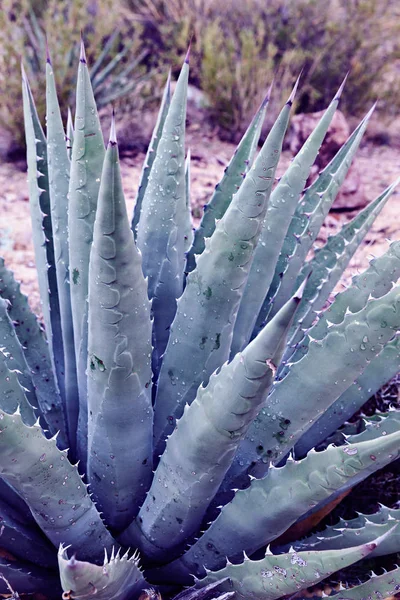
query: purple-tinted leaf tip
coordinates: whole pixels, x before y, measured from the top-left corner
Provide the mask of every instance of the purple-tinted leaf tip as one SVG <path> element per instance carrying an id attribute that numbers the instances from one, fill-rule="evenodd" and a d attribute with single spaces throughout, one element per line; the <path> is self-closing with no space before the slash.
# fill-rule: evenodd
<path id="1" fill-rule="evenodd" d="M 116 131 L 115 122 L 115 112 L 113 108 L 112 114 L 110 131 L 109 144 L 113 146 L 115 146 L 117 143 Z"/>
<path id="2" fill-rule="evenodd" d="M 25 69 L 23 63 L 21 59 L 21 73 L 23 82 L 27 84 L 28 82 Z"/>
<path id="3" fill-rule="evenodd" d="M 335 100 L 339 100 L 343 91 L 345 84 L 349 75 L 349 71 L 348 71 L 343 80 L 335 96 Z"/>
<path id="4" fill-rule="evenodd" d="M 304 69 L 302 69 L 296 81 L 292 91 L 287 101 L 287 104 L 292 105 L 298 88 L 299 83 L 303 70 Z"/>
<path id="5" fill-rule="evenodd" d="M 48 41 L 47 36 L 45 41 L 46 45 L 46 62 L 50 65 L 52 65 L 51 60 L 49 48 Z"/>
<path id="6" fill-rule="evenodd" d="M 184 62 L 188 64 L 189 64 L 190 55 L 191 45 L 191 40 L 190 40 Z"/>
<path id="7" fill-rule="evenodd" d="M 274 78 L 273 78 L 271 83 L 264 98 L 262 102 L 262 106 L 266 106 L 269 101 L 271 96 L 274 83 Z"/>
<path id="8" fill-rule="evenodd" d="M 84 63 L 85 65 L 87 62 L 86 55 L 83 38 L 82 32 L 81 31 L 80 49 L 80 62 Z"/>

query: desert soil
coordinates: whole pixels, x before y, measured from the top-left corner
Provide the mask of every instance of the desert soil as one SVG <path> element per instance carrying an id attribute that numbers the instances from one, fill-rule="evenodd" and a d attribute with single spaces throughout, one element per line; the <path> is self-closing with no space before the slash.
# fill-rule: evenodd
<path id="1" fill-rule="evenodd" d="M 40 306 L 30 224 L 27 178 L 25 167 L 21 164 L 3 163 L 0 167 L 0 255 L 4 256 L 6 263 L 14 272 L 35 311 L 40 313 Z M 232 144 L 227 143 L 194 129 L 188 133 L 188 143 L 192 149 L 191 188 L 193 221 L 197 224 L 202 213 L 203 206 L 208 200 L 235 148 Z M 400 149 L 366 144 L 360 150 L 356 159 L 364 192 L 368 200 L 372 200 L 390 183 L 400 176 Z M 400 238 L 400 222 L 399 195 L 395 193 L 381 213 L 346 272 L 344 282 L 348 284 L 351 276 L 368 265 L 368 257 L 381 255 L 387 248 L 389 240 Z M 121 159 L 123 180 L 129 213 L 132 212 L 136 190 L 144 155 L 140 154 L 134 156 L 126 156 Z M 318 240 L 320 244 L 354 214 L 346 213 L 331 213 L 328 217 Z M 288 152 L 284 152 L 278 172 L 278 177 L 292 158 Z"/>

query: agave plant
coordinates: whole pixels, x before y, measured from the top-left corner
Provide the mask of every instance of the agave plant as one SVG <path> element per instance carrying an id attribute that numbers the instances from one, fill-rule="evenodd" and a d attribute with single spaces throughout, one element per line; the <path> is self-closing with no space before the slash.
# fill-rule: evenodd
<path id="1" fill-rule="evenodd" d="M 194 586 L 184 593 L 192 599 L 215 595 L 272 600 L 298 592 L 365 557 L 400 551 L 399 511 L 389 507 L 284 547 L 280 535 L 398 457 L 400 445 L 400 413 L 396 410 L 362 421 L 359 433 L 339 429 L 399 367 L 400 287 L 395 285 L 400 273 L 400 242 L 395 242 L 321 312 L 350 259 L 394 189 L 393 183 L 309 259 L 309 252 L 350 165 L 370 118 L 370 111 L 317 179 L 304 191 L 309 173 L 339 102 L 341 87 L 306 143 L 277 184 L 275 174 L 296 88 L 282 109 L 256 159 L 256 148 L 269 97 L 268 92 L 217 186 L 193 238 L 190 216 L 189 160 L 185 160 L 185 118 L 189 63 L 186 57 L 172 98 L 168 81 L 141 178 L 132 224 L 125 209 L 114 120 L 105 149 L 82 45 L 78 75 L 75 126 L 69 120 L 66 144 L 51 62 L 47 63 L 47 130 L 44 136 L 26 77 L 22 76 L 32 225 L 46 337 L 9 269 L 0 263 L 0 338 L 0 464 L 1 546 L 0 571 L 11 587 L 21 593 L 42 592 L 49 598 L 87 598 L 126 600 L 155 585 L 169 595 L 186 586 Z M 378 598 L 395 592 L 400 584 L 399 568 L 346 590 L 346 598 Z"/>

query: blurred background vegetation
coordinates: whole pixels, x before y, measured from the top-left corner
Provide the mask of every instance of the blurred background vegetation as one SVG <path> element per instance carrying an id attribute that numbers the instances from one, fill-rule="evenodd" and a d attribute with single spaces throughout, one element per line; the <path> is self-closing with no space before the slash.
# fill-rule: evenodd
<path id="1" fill-rule="evenodd" d="M 47 35 L 65 116 L 74 90 L 79 33 L 83 31 L 97 99 L 100 106 L 116 103 L 121 114 L 152 109 L 158 101 L 162 83 L 169 67 L 177 75 L 190 38 L 192 39 L 191 84 L 204 92 L 201 96 L 209 119 L 225 139 L 236 141 L 243 131 L 271 81 L 275 77 L 273 100 L 277 106 L 285 99 L 297 75 L 303 69 L 301 88 L 298 97 L 297 112 L 311 112 L 323 109 L 331 99 L 346 73 L 351 71 L 341 109 L 348 115 L 360 115 L 377 97 L 382 112 L 389 118 L 399 112 L 400 105 L 400 4 L 395 0 L 0 0 L 0 127 L 10 132 L 17 147 L 23 142 L 23 129 L 19 63 L 22 56 L 42 117 L 44 110 L 44 69 Z"/>

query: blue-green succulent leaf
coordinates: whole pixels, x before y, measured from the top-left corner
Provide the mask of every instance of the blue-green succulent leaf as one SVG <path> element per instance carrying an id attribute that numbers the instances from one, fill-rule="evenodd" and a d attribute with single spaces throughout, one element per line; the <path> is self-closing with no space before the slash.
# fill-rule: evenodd
<path id="1" fill-rule="evenodd" d="M 215 229 L 217 220 L 221 219 L 225 213 L 234 195 L 237 191 L 242 183 L 243 179 L 251 167 L 254 159 L 271 92 L 271 87 L 269 90 L 238 145 L 229 163 L 225 169 L 221 181 L 216 185 L 215 190 L 209 202 L 204 208 L 204 214 L 199 225 L 194 234 L 193 243 L 187 255 L 186 272 L 189 273 L 195 269 L 197 257 L 205 250 L 205 238 L 210 238 Z"/>
<path id="2" fill-rule="evenodd" d="M 105 547 L 110 550 L 115 542 L 105 527 L 96 508 L 91 499 L 76 467 L 70 464 L 65 452 L 57 449 L 55 438 L 46 439 L 39 425 L 26 426 L 18 413 L 10 415 L 0 410 L 0 474 L 26 501 L 36 521 L 49 540 L 57 547 L 60 543 L 73 544 L 83 558 L 100 559 Z"/>
<path id="3" fill-rule="evenodd" d="M 316 315 L 323 307 L 329 296 L 345 270 L 355 252 L 393 192 L 399 181 L 397 180 L 387 188 L 373 201 L 339 231 L 336 235 L 329 237 L 325 245 L 317 251 L 314 258 L 305 264 L 297 280 L 297 286 L 307 276 L 309 277 L 293 328 L 293 331 L 288 350 L 283 360 L 294 359 L 293 352 L 301 341 L 304 350 L 303 331 L 308 329 L 312 325 Z"/>
<path id="4" fill-rule="evenodd" d="M 254 327 L 255 321 L 272 282 L 279 254 L 301 194 L 308 178 L 312 167 L 339 103 L 343 84 L 313 131 L 282 177 L 272 193 L 265 217 L 263 226 L 242 298 L 234 328 L 231 351 L 232 356 L 242 349 L 248 342 Z"/>
<path id="5" fill-rule="evenodd" d="M 324 413 L 299 441 L 295 447 L 296 456 L 300 457 L 305 455 L 311 448 L 316 446 L 324 440 L 354 415 L 379 389 L 400 371 L 400 337 L 396 335 L 394 339 L 388 342 L 377 357 L 368 364 L 363 372 L 354 382 Z"/>
<path id="6" fill-rule="evenodd" d="M 78 600 L 84 600 L 93 595 L 99 600 L 128 600 L 139 597 L 140 593 L 149 585 L 145 580 L 139 566 L 138 556 L 134 553 L 130 558 L 127 552 L 121 556 L 119 551 L 115 554 L 113 549 L 109 559 L 106 551 L 103 565 L 98 565 L 78 560 L 74 556 L 69 559 L 67 553 L 68 548 L 61 545 L 59 549 L 58 556 L 61 583 L 65 594 L 69 593 L 71 598 Z"/>
<path id="7" fill-rule="evenodd" d="M 207 508 L 217 491 L 232 461 L 239 443 L 265 400 L 282 353 L 287 332 L 300 299 L 297 295 L 288 302 L 276 316 L 242 353 L 237 354 L 231 363 L 226 363 L 212 375 L 206 387 L 200 386 L 194 401 L 190 406 L 186 405 L 185 410 L 174 431 L 167 441 L 167 445 L 156 470 L 150 490 L 136 520 L 120 540 L 125 545 L 138 546 L 148 558 L 162 559 L 164 552 L 179 551 L 181 544 L 193 534 L 201 524 Z"/>
<path id="8" fill-rule="evenodd" d="M 169 109 L 171 98 L 171 91 L 170 87 L 171 79 L 171 74 L 169 72 L 156 122 L 146 156 L 140 178 L 138 190 L 136 197 L 132 222 L 132 230 L 136 240 L 138 223 L 139 223 L 144 195 L 148 184 L 150 174 L 157 152 L 158 145 L 161 138 L 162 132 L 167 114 Z"/>
<path id="9" fill-rule="evenodd" d="M 49 430 L 52 435 L 58 432 L 58 445 L 63 448 L 68 447 L 68 442 L 64 409 L 54 374 L 48 345 L 36 316 L 32 311 L 29 306 L 27 297 L 21 292 L 19 283 L 15 280 L 12 272 L 5 267 L 4 260 L 0 257 L 0 296 L 9 302 L 7 309 L 29 370 L 29 375 L 19 349 L 17 349 L 17 353 L 20 358 L 19 366 L 8 363 L 10 369 L 17 369 L 21 371 L 18 375 L 22 385 L 26 388 L 26 394 L 37 408 L 44 419 L 44 424 Z M 7 348 L 10 352 L 12 346 L 8 347 L 7 341 Z M 34 390 L 29 386 L 33 385 Z"/>
<path id="10" fill-rule="evenodd" d="M 65 385 L 66 413 L 68 421 L 69 445 L 73 454 L 75 454 L 76 433 L 78 420 L 79 404 L 74 343 L 69 274 L 68 221 L 68 197 L 70 162 L 65 141 L 65 135 L 57 95 L 53 69 L 48 59 L 46 66 L 46 111 L 48 167 L 51 217 L 52 223 L 56 272 L 65 367 Z"/>
<path id="11" fill-rule="evenodd" d="M 359 585 L 349 588 L 342 587 L 339 592 L 331 596 L 335 600 L 381 600 L 384 598 L 389 598 L 398 594 L 400 589 L 400 569 L 398 567 L 388 572 L 385 572 L 381 575 L 377 575 L 372 572 L 369 580 Z"/>
<path id="12" fill-rule="evenodd" d="M 268 315 L 274 314 L 291 293 L 296 284 L 298 275 L 317 236 L 321 226 L 331 207 L 351 165 L 373 111 L 371 109 L 328 165 L 306 191 L 294 214 L 284 241 L 277 263 L 272 283 L 269 291 L 257 318 L 256 332 L 265 321 Z M 273 301 L 273 307 L 269 306 Z"/>
<path id="13" fill-rule="evenodd" d="M 141 258 L 134 241 L 125 206 L 113 119 L 112 130 L 102 172 L 89 269 L 89 329 L 88 352 L 88 477 L 95 501 L 109 526 L 118 530 L 127 527 L 139 510 L 152 478 L 152 431 L 153 415 L 151 395 L 151 332 L 150 305 L 147 295 L 147 286 L 141 268 Z M 110 493 L 114 488 L 117 493 Z"/>
<path id="14" fill-rule="evenodd" d="M 290 595 L 321 581 L 333 573 L 354 563 L 369 555 L 388 533 L 373 542 L 342 550 L 295 552 L 276 556 L 267 554 L 264 559 L 253 561 L 246 559 L 240 565 L 233 565 L 228 563 L 226 567 L 216 572 L 208 572 L 204 579 L 197 581 L 197 586 L 201 587 L 222 578 L 228 577 L 228 581 L 221 586 L 221 590 L 234 591 L 238 600 L 275 600 L 283 596 Z"/>
<path id="15" fill-rule="evenodd" d="M 324 530 L 308 537 L 301 541 L 294 544 L 294 548 L 301 551 L 306 550 L 322 550 L 348 548 L 358 544 L 372 541 L 386 532 L 394 528 L 391 535 L 387 538 L 371 553 L 370 557 L 382 556 L 395 553 L 400 552 L 400 509 L 393 509 L 381 507 L 379 511 L 371 515 L 367 515 L 361 514 L 355 519 L 347 521 L 342 520 L 336 525 L 328 527 Z"/>
<path id="16" fill-rule="evenodd" d="M 85 467 L 87 456 L 87 386 L 86 377 L 87 355 L 87 307 L 89 260 L 101 173 L 105 154 L 103 138 L 87 66 L 84 48 L 82 42 L 77 84 L 74 141 L 72 150 L 69 193 L 69 208 L 68 217 L 70 286 L 76 363 L 79 393 L 79 412 L 77 434 L 77 456 Z"/>
<path id="17" fill-rule="evenodd" d="M 157 379 L 162 357 L 168 341 L 170 325 L 175 315 L 177 299 L 182 295 L 185 254 L 184 232 L 182 228 L 182 216 L 186 210 L 185 171 L 185 130 L 186 108 L 189 65 L 185 60 L 168 110 L 142 202 L 142 207 L 137 234 L 137 243 L 143 258 L 143 271 L 148 280 L 148 295 L 152 302 L 153 326 L 153 371 L 155 379 Z"/>
<path id="18" fill-rule="evenodd" d="M 392 257 L 387 254 L 385 267 L 376 273 L 381 282 L 381 290 L 385 290 L 380 297 L 368 298 L 373 286 L 369 286 L 357 295 L 358 305 L 357 310 L 347 312 L 338 324 L 331 325 L 325 335 L 309 344 L 307 354 L 298 362 L 291 364 L 283 379 L 277 382 L 270 395 L 265 406 L 260 412 L 238 450 L 235 460 L 228 475 L 229 481 L 236 481 L 238 477 L 246 480 L 245 473 L 261 477 L 268 469 L 269 462 L 278 463 L 300 438 L 323 413 L 349 386 L 362 372 L 370 361 L 379 354 L 385 344 L 389 341 L 400 324 L 400 287 L 398 286 L 387 292 L 392 285 L 393 270 L 390 265 L 400 268 L 400 258 L 393 253 Z M 390 272 L 388 276 L 384 276 L 385 269 Z M 241 487 L 237 482 L 233 487 Z M 327 381 L 331 382 L 330 386 L 325 385 Z"/>
<path id="19" fill-rule="evenodd" d="M 335 494 L 342 493 L 397 458 L 400 453 L 400 426 L 397 431 L 386 436 L 378 434 L 371 440 L 357 442 L 338 447 L 330 446 L 322 452 L 311 451 L 307 457 L 300 461 L 289 460 L 283 467 L 270 469 L 263 479 L 253 479 L 247 489 L 237 491 L 231 502 L 223 507 L 218 517 L 198 540 L 179 560 L 192 573 L 200 573 L 203 566 L 210 569 L 223 568 L 226 557 L 236 562 L 244 552 L 249 555 L 273 541 L 289 527 L 309 511 L 310 507 L 326 501 Z M 376 535 L 361 540 L 357 543 L 373 540 L 386 531 L 382 531 Z M 251 519 L 240 519 L 240 514 L 251 514 Z M 356 545 L 357 541 L 344 547 Z"/>
<path id="20" fill-rule="evenodd" d="M 20 341 L 19 341 L 7 310 L 8 301 L 0 297 L 0 337 L 2 344 L 0 351 L 0 357 L 2 380 L 1 399 L 5 406 L 5 410 L 15 410 L 20 405 L 22 415 L 26 423 L 32 425 L 36 420 L 33 407 L 36 407 L 37 401 L 33 384 L 30 375 L 30 370 L 27 364 Z M 9 371 L 14 373 L 10 375 Z"/>
<path id="21" fill-rule="evenodd" d="M 191 153 L 189 148 L 186 158 L 185 165 L 185 176 L 186 210 L 182 212 L 182 225 L 184 236 L 184 249 L 186 253 L 191 246 L 193 241 L 193 228 L 191 214 L 190 188 L 191 174 Z"/>
<path id="22" fill-rule="evenodd" d="M 54 362 L 54 366 L 61 397 L 65 398 L 64 369 L 64 356 L 58 295 L 50 204 L 49 183 L 46 139 L 38 117 L 33 98 L 25 72 L 22 67 L 24 120 L 26 136 L 30 208 L 31 215 L 33 240 L 43 315 L 51 357 Z"/>
<path id="23" fill-rule="evenodd" d="M 36 566 L 27 562 L 12 560 L 0 557 L 0 594 L 6 594 L 10 598 L 19 598 L 18 593 L 23 594 L 44 594 L 50 600 L 58 600 L 62 592 L 57 572 Z M 15 595 L 9 596 L 10 593 Z"/>
<path id="24" fill-rule="evenodd" d="M 264 217 L 289 117 L 292 100 L 292 96 L 281 112 L 255 162 L 216 228 L 211 238 L 208 238 L 204 252 L 199 256 L 196 269 L 189 274 L 184 292 L 179 300 L 177 313 L 172 325 L 167 349 L 164 357 L 157 389 L 154 431 L 157 453 L 163 449 L 166 436 L 173 430 L 175 419 L 180 417 L 186 403 L 191 403 L 200 384 L 207 384 L 209 376 L 228 359 L 233 328 L 244 285 L 246 281 Z"/>

